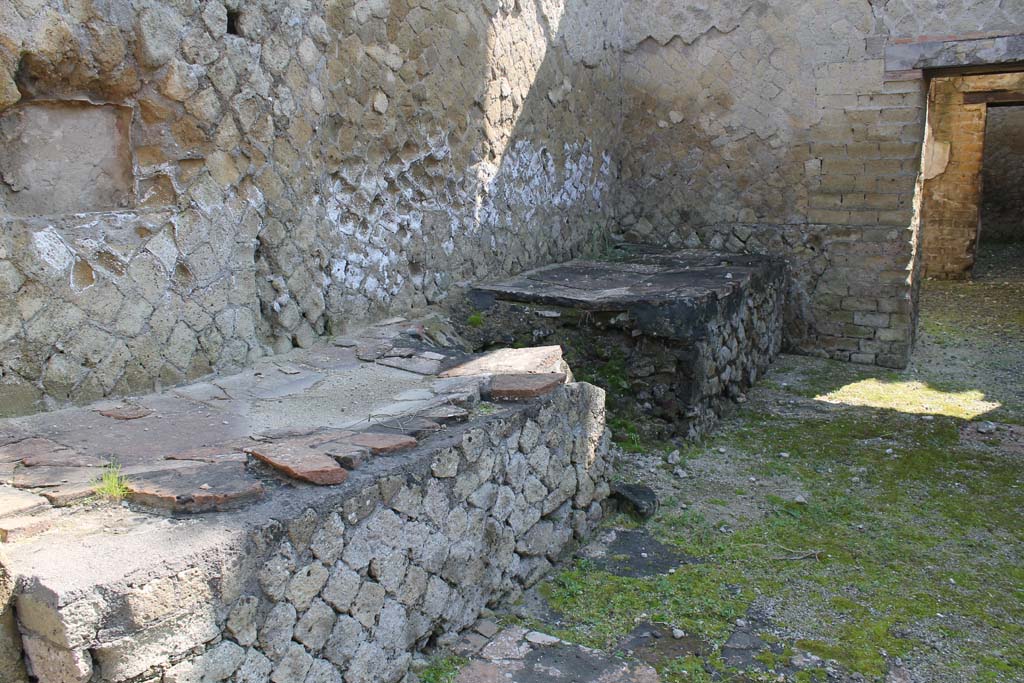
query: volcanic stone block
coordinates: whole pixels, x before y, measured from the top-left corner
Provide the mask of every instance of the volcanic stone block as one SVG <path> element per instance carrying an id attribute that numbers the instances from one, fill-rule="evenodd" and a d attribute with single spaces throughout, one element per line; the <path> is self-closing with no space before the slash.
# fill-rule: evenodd
<path id="1" fill-rule="evenodd" d="M 539 268 L 501 282 L 477 285 L 468 294 L 462 333 L 478 347 L 532 345 L 541 341 L 561 344 L 571 367 L 609 390 L 609 401 L 620 414 L 639 412 L 651 417 L 657 439 L 679 434 L 697 438 L 716 422 L 728 399 L 739 399 L 780 351 L 782 340 L 782 300 L 786 276 L 783 262 L 769 257 L 688 250 L 674 251 L 636 245 L 622 245 L 605 261 L 578 260 Z"/>

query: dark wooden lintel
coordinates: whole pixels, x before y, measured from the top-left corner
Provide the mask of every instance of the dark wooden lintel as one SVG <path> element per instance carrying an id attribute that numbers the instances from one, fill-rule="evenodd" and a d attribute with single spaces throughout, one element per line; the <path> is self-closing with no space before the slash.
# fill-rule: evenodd
<path id="1" fill-rule="evenodd" d="M 1001 104 L 1024 104 L 1024 91 L 997 91 L 967 92 L 963 94 L 963 102 L 965 105 L 988 104 L 996 105 Z"/>

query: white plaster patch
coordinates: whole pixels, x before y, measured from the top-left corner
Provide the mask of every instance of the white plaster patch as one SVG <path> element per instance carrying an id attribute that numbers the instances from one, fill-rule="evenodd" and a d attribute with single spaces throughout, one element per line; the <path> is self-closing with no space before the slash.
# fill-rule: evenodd
<path id="1" fill-rule="evenodd" d="M 165 230 L 156 235 L 147 243 L 146 248 L 158 258 L 168 272 L 171 272 L 174 268 L 178 258 L 179 252 L 177 247 L 173 240 Z"/>
<path id="2" fill-rule="evenodd" d="M 32 238 L 34 247 L 39 257 L 49 266 L 56 271 L 61 272 L 73 265 L 74 253 L 52 226 L 32 234 Z"/>

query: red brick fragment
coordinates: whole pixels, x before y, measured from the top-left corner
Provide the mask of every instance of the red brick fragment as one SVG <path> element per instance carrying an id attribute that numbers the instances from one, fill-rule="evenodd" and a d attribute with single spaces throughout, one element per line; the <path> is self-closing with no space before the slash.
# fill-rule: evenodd
<path id="1" fill-rule="evenodd" d="M 350 473 L 338 464 L 332 457 L 322 450 L 309 446 L 308 438 L 255 445 L 244 450 L 259 460 L 293 478 L 319 485 L 333 485 L 343 483 Z"/>
<path id="2" fill-rule="evenodd" d="M 492 400 L 520 400 L 533 398 L 544 395 L 552 391 L 565 381 L 566 377 L 565 373 L 549 373 L 547 374 L 513 374 L 495 375 L 492 380 L 490 392 Z"/>
<path id="3" fill-rule="evenodd" d="M 143 418 L 152 414 L 153 411 L 143 407 L 126 405 L 110 409 L 100 410 L 95 411 L 101 415 L 119 420 L 133 420 Z"/>

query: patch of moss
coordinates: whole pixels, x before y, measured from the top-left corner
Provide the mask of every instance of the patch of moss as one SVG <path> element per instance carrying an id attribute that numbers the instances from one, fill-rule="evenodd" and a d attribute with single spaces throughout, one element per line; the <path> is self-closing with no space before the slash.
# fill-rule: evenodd
<path id="1" fill-rule="evenodd" d="M 1024 463 L 1000 453 L 960 446 L 958 420 L 941 416 L 929 421 L 893 411 L 853 409 L 807 418 L 793 418 L 749 411 L 729 422 L 710 446 L 727 446 L 731 452 L 766 455 L 748 460 L 749 474 L 762 478 L 767 470 L 798 482 L 809 500 L 801 505 L 774 493 L 760 493 L 770 513 L 748 521 L 732 534 L 722 534 L 699 513 L 666 505 L 649 526 L 658 537 L 704 562 L 678 568 L 676 574 L 638 579 L 615 576 L 578 564 L 549 584 L 552 605 L 569 618 L 569 630 L 579 642 L 600 648 L 619 641 L 641 619 L 673 624 L 719 647 L 756 595 L 769 595 L 782 604 L 803 605 L 802 611 L 814 614 L 814 623 L 793 625 L 817 634 L 795 645 L 875 681 L 884 678 L 890 658 L 927 646 L 915 638 L 921 624 L 951 619 L 984 637 L 984 646 L 957 652 L 958 661 L 979 680 L 997 680 L 1002 670 L 1024 671 L 1024 656 L 1014 644 L 1024 637 L 1024 569 L 1009 548 L 1020 548 L 1024 533 Z"/>
<path id="2" fill-rule="evenodd" d="M 472 314 L 468 316 L 466 321 L 469 326 L 475 328 L 479 328 L 483 326 L 485 322 L 484 316 L 478 312 Z"/>
<path id="3" fill-rule="evenodd" d="M 461 669 L 468 664 L 468 660 L 464 657 L 450 655 L 434 658 L 430 663 L 423 671 L 419 673 L 419 679 L 424 683 L 452 683 L 455 679 Z"/>

